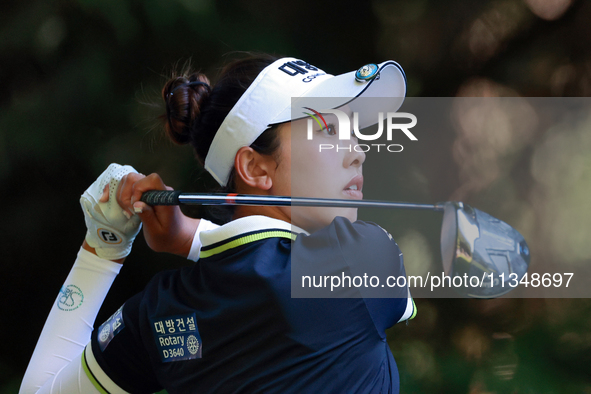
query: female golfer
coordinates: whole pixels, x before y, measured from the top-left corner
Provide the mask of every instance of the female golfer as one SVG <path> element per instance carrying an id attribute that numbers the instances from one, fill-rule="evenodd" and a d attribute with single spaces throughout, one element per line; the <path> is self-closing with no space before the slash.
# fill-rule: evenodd
<path id="1" fill-rule="evenodd" d="M 131 167 L 112 164 L 82 196 L 81 201 L 88 230 L 77 259 L 58 296 L 38 342 L 21 387 L 21 393 L 150 393 L 165 389 L 170 393 L 398 393 L 399 381 L 396 365 L 386 339 L 385 330 L 398 322 L 414 317 L 415 308 L 407 288 L 390 288 L 366 282 L 368 274 L 386 283 L 385 275 L 405 275 L 401 251 L 386 231 L 372 223 L 358 221 L 355 208 L 228 207 L 229 221 L 221 226 L 183 216 L 177 207 L 151 207 L 138 200 L 145 191 L 168 189 L 156 173 L 145 177 Z M 364 66 L 356 72 L 333 76 L 300 59 L 259 56 L 238 60 L 226 66 L 214 87 L 203 74 L 181 75 L 170 80 L 161 92 L 166 103 L 166 131 L 174 142 L 193 145 L 198 160 L 228 193 L 362 199 L 364 156 L 353 127 L 344 130 L 343 114 L 365 125 L 358 103 L 365 97 L 382 97 L 388 104 L 382 109 L 396 111 L 406 91 L 404 71 L 393 61 Z M 198 262 L 190 267 L 158 273 L 140 293 L 126 301 L 106 322 L 93 331 L 95 317 L 140 228 L 140 220 L 151 249 L 179 254 Z M 310 98 L 323 98 L 327 101 L 306 101 Z"/>

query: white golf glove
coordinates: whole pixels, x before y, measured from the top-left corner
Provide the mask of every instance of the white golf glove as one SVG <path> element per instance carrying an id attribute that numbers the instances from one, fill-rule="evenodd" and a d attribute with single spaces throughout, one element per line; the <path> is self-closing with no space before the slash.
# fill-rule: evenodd
<path id="1" fill-rule="evenodd" d="M 96 250 L 96 255 L 104 259 L 113 260 L 124 258 L 130 253 L 133 241 L 141 228 L 141 222 L 138 216 L 134 215 L 129 218 L 124 215 L 122 209 L 116 201 L 116 194 L 118 185 L 123 176 L 129 173 L 138 173 L 133 167 L 127 165 L 123 166 L 112 163 L 82 195 L 80 201 L 85 217 L 87 232 L 85 239 L 88 245 Z M 110 184 L 108 202 L 99 202 L 106 184 Z"/>

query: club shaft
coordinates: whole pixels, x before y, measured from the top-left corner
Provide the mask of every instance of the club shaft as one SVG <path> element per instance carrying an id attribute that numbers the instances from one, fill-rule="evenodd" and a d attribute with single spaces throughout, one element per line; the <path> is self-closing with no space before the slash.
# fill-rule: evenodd
<path id="1" fill-rule="evenodd" d="M 142 200 L 150 205 L 178 205 L 182 204 L 195 205 L 239 205 L 262 206 L 292 206 L 360 208 L 366 207 L 377 208 L 403 209 L 443 211 L 443 204 L 426 204 L 372 200 L 327 199 L 323 198 L 316 198 L 281 196 L 247 195 L 239 194 L 184 193 L 177 191 L 148 191 L 142 196 Z"/>

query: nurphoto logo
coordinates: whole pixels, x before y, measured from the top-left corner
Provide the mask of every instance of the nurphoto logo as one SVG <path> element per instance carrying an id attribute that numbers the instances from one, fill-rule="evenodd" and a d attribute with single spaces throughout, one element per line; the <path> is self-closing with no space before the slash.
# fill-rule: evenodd
<path id="1" fill-rule="evenodd" d="M 418 141 L 417 137 L 409 130 L 417 124 L 417 119 L 414 114 L 402 112 L 388 112 L 384 115 L 383 111 L 377 114 L 377 120 L 378 130 L 373 134 L 362 134 L 359 129 L 359 116 L 358 112 L 353 112 L 352 127 L 351 129 L 351 120 L 348 114 L 340 110 L 334 109 L 326 109 L 318 111 L 308 107 L 304 107 L 310 112 L 303 112 L 312 118 L 307 120 L 307 139 L 312 141 L 314 121 L 319 125 L 321 129 L 328 129 L 329 126 L 322 114 L 332 114 L 336 116 L 338 123 L 338 136 L 339 140 L 350 140 L 352 135 L 355 135 L 359 141 L 374 141 L 381 137 L 384 133 L 384 118 L 386 121 L 386 139 L 391 142 L 395 131 L 401 131 L 412 141 Z M 330 144 L 319 144 L 319 151 L 328 150 L 354 150 L 358 152 L 368 152 L 372 147 L 376 147 L 379 153 L 380 147 L 384 147 L 389 152 L 401 152 L 404 147 L 400 144 L 358 144 L 345 146 Z M 394 123 L 399 119 L 408 119 L 409 123 Z"/>

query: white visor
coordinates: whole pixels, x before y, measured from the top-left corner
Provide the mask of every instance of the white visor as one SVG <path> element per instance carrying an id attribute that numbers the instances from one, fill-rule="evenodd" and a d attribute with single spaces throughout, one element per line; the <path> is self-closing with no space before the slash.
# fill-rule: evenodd
<path id="1" fill-rule="evenodd" d="M 265 130 L 274 125 L 292 120 L 292 98 L 296 106 L 305 108 L 304 100 L 308 98 L 322 98 L 330 100 L 325 108 L 337 108 L 358 97 L 380 97 L 393 99 L 384 101 L 384 112 L 397 110 L 403 102 L 406 92 L 406 77 L 400 65 L 392 60 L 375 65 L 367 65 L 358 70 L 336 76 L 331 75 L 301 60 L 293 58 L 281 58 L 262 70 L 231 110 L 216 133 L 205 160 L 205 168 L 222 187 L 226 185 L 235 161 L 236 154 L 241 147 L 250 146 Z M 371 121 L 360 118 L 360 127 L 366 127 L 375 123 L 375 117 L 371 117 Z M 303 114 L 304 111 L 294 111 Z"/>

